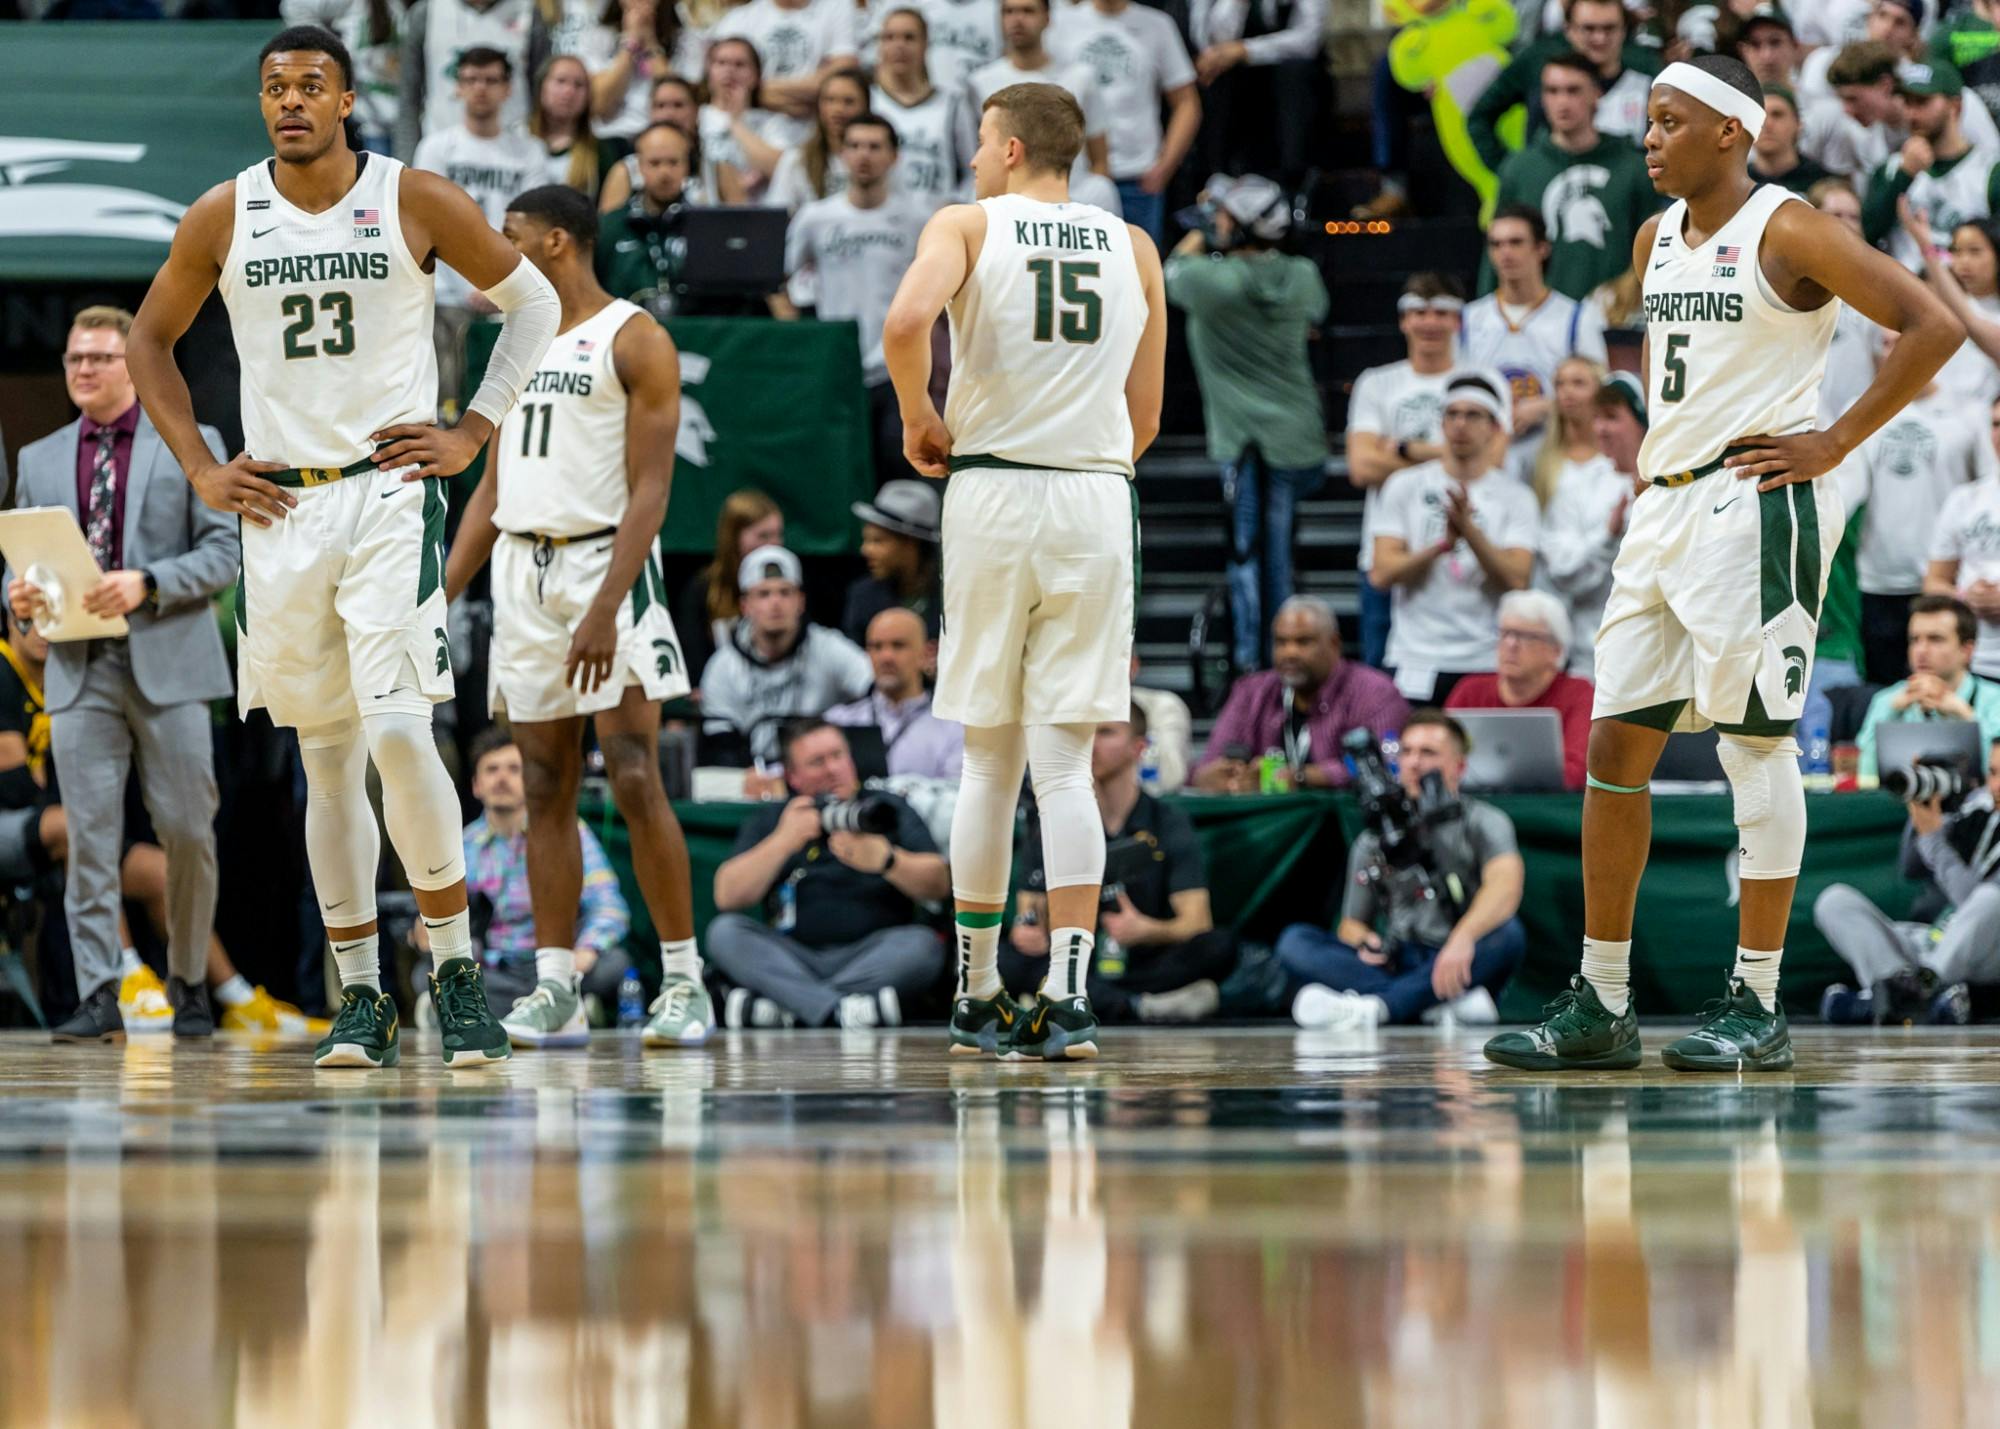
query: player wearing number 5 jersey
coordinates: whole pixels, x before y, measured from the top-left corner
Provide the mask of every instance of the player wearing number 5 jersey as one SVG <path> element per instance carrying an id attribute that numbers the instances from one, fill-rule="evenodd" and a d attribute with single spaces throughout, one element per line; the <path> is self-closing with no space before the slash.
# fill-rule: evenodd
<path id="1" fill-rule="evenodd" d="M 1137 548 L 1133 464 L 1158 432 L 1165 336 L 1164 289 L 1156 249 L 1143 232 L 1069 198 L 1068 172 L 1083 141 L 1083 116 L 1073 96 L 1053 84 L 1007 86 L 986 99 L 973 163 L 978 203 L 944 209 L 929 222 L 885 324 L 884 352 L 902 411 L 907 459 L 925 476 L 953 475 L 944 500 L 942 533 L 943 621 L 935 711 L 966 726 L 964 770 L 951 834 L 960 967 L 951 1050 L 1055 1058 L 1095 1057 L 1097 1028 L 1084 993 L 1106 853 L 1089 771 L 1096 724 L 1128 717 Z M 1035 1006 L 1017 1010 L 1000 987 L 995 954 L 1011 864 L 1012 829 L 1024 766 L 1032 771 L 1043 835 L 1051 922 L 1051 967 Z M 928 396 L 931 328 L 948 310 L 954 359 L 948 409 L 941 419 Z"/>
<path id="2" fill-rule="evenodd" d="M 1655 187 L 1679 200 L 1639 231 L 1633 260 L 1644 286 L 1650 425 L 1638 462 L 1651 485 L 1632 505 L 1595 651 L 1596 692 L 1583 823 L 1585 930 L 1582 969 L 1536 1027 L 1492 1039 L 1486 1056 L 1507 1066 L 1549 1070 L 1636 1067 L 1642 1059 L 1628 983 L 1637 891 L 1651 836 L 1649 780 L 1670 731 L 1718 727 L 1722 767 L 1733 789 L 1741 884 L 1739 945 L 1724 998 L 1693 1033 L 1667 1046 L 1663 1059 L 1678 1070 L 1784 1070 L 1794 1059 L 1777 993 L 1780 959 L 1805 841 L 1805 806 L 1793 726 L 1804 704 L 1827 573 L 1846 521 L 1836 487 L 1822 478 L 1922 390 L 1963 338 L 1958 322 L 1904 269 L 1789 193 L 1750 178 L 1747 155 L 1765 119 L 1760 86 L 1738 60 L 1706 57 L 1668 66 L 1652 85 L 1645 149 Z M 1820 383 L 1841 300 L 1900 336 L 1869 387 L 1831 428 L 1815 431 Z"/>
<path id="3" fill-rule="evenodd" d="M 491 552 L 495 628 L 490 657 L 492 704 L 509 716 L 527 768 L 527 863 L 537 943 L 537 985 L 503 1020 L 516 1046 L 543 1047 L 587 1043 L 573 944 L 584 876 L 577 814 L 583 720 L 592 717 L 616 802 L 632 838 L 635 872 L 660 941 L 664 982 L 644 1036 L 649 1045 L 698 1045 L 714 1023 L 695 944 L 687 848 L 662 786 L 657 749 L 662 699 L 689 692 L 685 662 L 668 614 L 657 546 L 668 503 L 680 406 L 680 372 L 673 340 L 649 314 L 603 290 L 592 272 L 598 214 L 579 191 L 555 184 L 530 190 L 508 203 L 503 232 L 553 285 L 562 304 L 562 328 L 497 436 L 483 478 L 463 517 L 447 568 L 447 591 L 455 599 Z"/>
<path id="4" fill-rule="evenodd" d="M 260 101 L 274 156 L 204 194 L 188 211 L 132 329 L 127 359 L 142 402 L 204 502 L 245 522 L 237 608 L 239 701 L 297 729 L 309 789 L 305 834 L 313 881 L 344 988 L 340 1013 L 315 1055 L 320 1066 L 391 1066 L 400 1056 L 394 1002 L 380 990 L 374 892 L 380 839 L 365 783 L 371 757 L 382 778 L 384 822 L 416 897 L 437 967 L 432 983 L 447 1064 L 492 1062 L 508 1055 L 507 1036 L 487 1011 L 469 934 L 458 799 L 432 740 L 431 705 L 452 695 L 444 597 L 443 493 L 437 479 L 462 471 L 506 414 L 554 334 L 560 307 L 551 288 L 449 181 L 346 147 L 342 123 L 354 104 L 350 56 L 331 32 L 305 25 L 278 34 L 260 54 Z M 433 270 L 442 260 L 483 290 L 507 318 L 482 387 L 456 429 L 433 426 L 436 383 L 432 344 Z M 245 453 L 218 465 L 204 445 L 172 349 L 211 292 L 221 291 L 240 360 Z"/>

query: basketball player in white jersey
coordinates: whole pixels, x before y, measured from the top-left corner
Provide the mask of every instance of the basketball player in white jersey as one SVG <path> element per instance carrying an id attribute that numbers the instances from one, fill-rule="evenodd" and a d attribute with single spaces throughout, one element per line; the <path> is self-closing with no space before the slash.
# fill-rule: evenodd
<path id="1" fill-rule="evenodd" d="M 680 402 L 678 353 L 664 329 L 636 305 L 610 297 L 593 276 L 597 215 L 589 198 L 565 185 L 528 190 L 507 203 L 504 233 L 553 286 L 562 303 L 561 328 L 491 448 L 484 475 L 462 518 L 446 572 L 447 597 L 455 600 L 491 554 L 495 627 L 490 656 L 491 706 L 509 717 L 526 766 L 528 876 L 537 937 L 537 986 L 502 1021 L 516 1047 L 580 1045 L 589 1041 L 572 944 L 584 876 L 577 815 L 583 721 L 593 718 L 615 801 L 632 837 L 635 871 L 660 943 L 665 980 L 644 1035 L 647 1045 L 700 1045 L 714 1021 L 695 943 L 687 848 L 661 782 L 657 750 L 662 700 L 689 692 L 686 664 L 671 622 L 657 548 L 669 498 Z"/>
<path id="2" fill-rule="evenodd" d="M 1083 141 L 1083 115 L 1073 96 L 1053 84 L 1004 87 L 984 102 L 974 163 L 977 203 L 946 208 L 930 219 L 886 322 L 883 348 L 905 422 L 905 457 L 925 476 L 954 474 L 943 505 L 942 551 L 944 614 L 935 712 L 966 725 L 964 767 L 951 838 L 960 973 L 951 1026 L 952 1052 L 1058 1059 L 1095 1057 L 1098 1030 L 1085 993 L 1106 851 L 1090 775 L 1095 725 L 1123 718 L 1128 705 L 1138 536 L 1133 466 L 1158 432 L 1166 328 L 1163 280 L 1155 247 L 1142 231 L 1070 199 L 1068 174 Z M 1033 1009 L 1016 1009 L 1003 992 L 995 963 L 1023 765 L 1032 771 L 1044 842 L 1050 922 L 1051 966 Z M 940 418 L 929 396 L 931 328 L 949 310 L 954 365 L 946 415 Z"/>
<path id="3" fill-rule="evenodd" d="M 385 825 L 412 887 L 437 965 L 432 984 L 447 1065 L 503 1060 L 510 1052 L 505 1032 L 487 1010 L 469 931 L 458 799 L 434 745 L 430 706 L 454 694 L 445 629 L 442 478 L 463 470 L 508 412 L 554 333 L 560 308 L 551 288 L 449 180 L 347 148 L 341 123 L 354 105 L 350 57 L 330 31 L 306 25 L 281 32 L 260 55 L 261 107 L 275 155 L 205 193 L 187 212 L 132 329 L 127 359 L 144 406 L 205 503 L 243 520 L 238 612 L 239 705 L 297 729 L 308 786 L 305 834 L 313 881 L 344 988 L 340 1012 L 314 1055 L 320 1066 L 391 1066 L 400 1056 L 394 1001 L 379 989 L 375 885 L 380 839 L 365 782 L 371 757 L 381 777 Z M 506 318 L 482 386 L 456 428 L 437 428 L 432 274 L 443 261 L 484 291 Z M 245 452 L 219 465 L 204 446 L 172 347 L 217 288 L 226 303 L 240 363 Z"/>
<path id="4" fill-rule="evenodd" d="M 1719 727 L 1719 758 L 1733 789 L 1741 887 L 1738 949 L 1724 999 L 1694 1032 L 1664 1049 L 1666 1065 L 1683 1070 L 1784 1070 L 1794 1058 L 1777 991 L 1780 961 L 1807 830 L 1794 724 L 1804 704 L 1826 577 L 1846 521 L 1837 487 L 1822 478 L 1922 390 L 1964 337 L 1958 323 L 1908 271 L 1778 185 L 1757 185 L 1746 164 L 1765 117 L 1760 86 L 1739 60 L 1705 57 L 1668 66 L 1652 85 L 1645 148 L 1655 188 L 1679 199 L 1637 234 L 1633 261 L 1644 285 L 1650 424 L 1638 463 L 1650 487 L 1633 502 L 1595 652 L 1596 691 L 1583 822 L 1585 933 L 1582 969 L 1536 1027 L 1493 1038 L 1486 1056 L 1505 1065 L 1540 1070 L 1637 1067 L 1642 1059 L 1628 980 L 1636 896 L 1652 833 L 1648 782 L 1670 731 Z M 1857 402 L 1828 428 L 1817 431 L 1818 391 L 1841 299 L 1901 337 Z"/>

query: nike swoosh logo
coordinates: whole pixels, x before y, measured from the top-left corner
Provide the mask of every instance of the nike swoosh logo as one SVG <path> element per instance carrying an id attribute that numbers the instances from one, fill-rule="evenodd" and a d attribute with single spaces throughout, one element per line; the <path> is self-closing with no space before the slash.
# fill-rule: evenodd
<path id="1" fill-rule="evenodd" d="M 1656 271 L 1665 265 L 1668 260 L 1662 260 L 1657 261 L 1651 265 L 1652 270 Z"/>
<path id="2" fill-rule="evenodd" d="M 1719 514 L 1734 504 L 1741 499 L 1741 492 L 1737 496 L 1733 497 L 1728 501 L 1717 505 L 1712 508 L 1712 514 Z"/>
<path id="3" fill-rule="evenodd" d="M 253 230 L 250 236 L 253 240 L 258 239 L 275 231 L 277 226 L 273 226 L 260 230 Z"/>
<path id="4" fill-rule="evenodd" d="M 428 875 L 433 876 L 444 868 L 448 866 L 448 862 L 447 865 L 440 865 L 427 870 Z"/>
<path id="5" fill-rule="evenodd" d="M 324 905 L 327 912 L 334 911 L 344 906 L 352 898 L 348 898 Z"/>
<path id="6" fill-rule="evenodd" d="M 395 486 L 381 494 L 381 499 L 389 499 L 399 494 L 406 483 L 399 483 Z"/>

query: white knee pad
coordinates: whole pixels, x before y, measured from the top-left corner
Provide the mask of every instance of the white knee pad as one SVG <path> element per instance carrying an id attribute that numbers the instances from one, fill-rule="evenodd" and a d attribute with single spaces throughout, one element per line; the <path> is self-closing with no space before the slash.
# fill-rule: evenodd
<path id="1" fill-rule="evenodd" d="M 1039 811 L 1044 854 L 1045 886 L 1050 889 L 1102 883 L 1106 849 L 1102 818 L 1095 797 L 1091 769 L 1091 756 L 1096 724 L 1031 725 L 1026 732 L 1028 761 Z"/>
<path id="2" fill-rule="evenodd" d="M 1026 744 L 1019 724 L 985 728 L 967 727 L 959 795 L 953 814 L 949 855 L 954 897 L 964 903 L 1005 904 L 1011 870 L 1015 819 L 1026 761 Z"/>
<path id="3" fill-rule="evenodd" d="M 361 718 L 368 749 L 380 776 L 383 792 L 383 821 L 412 889 L 427 891 L 449 887 L 464 878 L 463 839 L 456 791 L 445 770 L 435 744 L 429 711 L 420 715 L 398 710 L 370 710 Z"/>
<path id="4" fill-rule="evenodd" d="M 1806 834 L 1806 819 L 1802 777 L 1798 765 L 1799 747 L 1792 738 L 1746 736 L 1721 732 L 1718 749 L 1720 763 L 1733 788 L 1735 821 L 1739 832 L 1739 876 L 1744 879 L 1782 879 L 1796 876 L 1800 870 Z"/>
<path id="5" fill-rule="evenodd" d="M 351 928 L 373 921 L 377 914 L 375 894 L 381 839 L 367 789 L 367 749 L 358 729 L 351 723 L 301 732 L 298 740 L 307 784 L 305 835 L 309 865 L 323 921 L 330 927 Z"/>

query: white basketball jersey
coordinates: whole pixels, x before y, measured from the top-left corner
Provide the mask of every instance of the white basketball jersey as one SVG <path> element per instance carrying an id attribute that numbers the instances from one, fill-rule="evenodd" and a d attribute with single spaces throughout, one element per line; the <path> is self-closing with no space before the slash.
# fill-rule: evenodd
<path id="1" fill-rule="evenodd" d="M 438 384 L 433 338 L 433 279 L 407 249 L 400 224 L 398 160 L 369 153 L 350 192 L 324 213 L 308 214 L 294 207 L 276 190 L 271 159 L 243 171 L 235 183 L 234 231 L 217 286 L 227 307 L 240 366 L 241 416 L 249 456 L 297 467 L 345 468 L 370 454 L 371 434 L 390 425 L 435 421 Z"/>
<path id="2" fill-rule="evenodd" d="M 952 435 L 954 464 L 1004 463 L 1043 469 L 1133 473 L 1133 439 L 1124 391 L 1149 312 L 1127 226 L 1099 209 L 1074 202 L 1051 204 L 1014 194 L 981 200 L 988 226 L 977 262 L 948 309 L 954 362 L 945 421 Z"/>
<path id="3" fill-rule="evenodd" d="M 613 363 L 613 343 L 626 322 L 642 311 L 621 298 L 577 326 L 556 336 L 515 407 L 505 416 L 497 441 L 498 487 L 494 524 L 501 530 L 521 535 L 579 536 L 619 525 L 629 504 L 626 437 L 627 396 Z"/>
<path id="4" fill-rule="evenodd" d="M 1779 205 L 1800 197 L 1772 183 L 1760 186 L 1730 220 L 1695 249 L 1684 242 L 1685 201 L 1677 201 L 1664 212 L 1643 281 L 1651 371 L 1649 375 L 1649 428 L 1639 455 L 1639 471 L 1650 477 L 1698 468 L 1716 460 L 1731 441 L 1750 434 L 1790 435 L 1817 426 L 1819 391 L 1840 307 L 1837 299 L 1806 313 L 1783 306 L 1762 275 L 1759 256 L 1765 228 Z"/>

